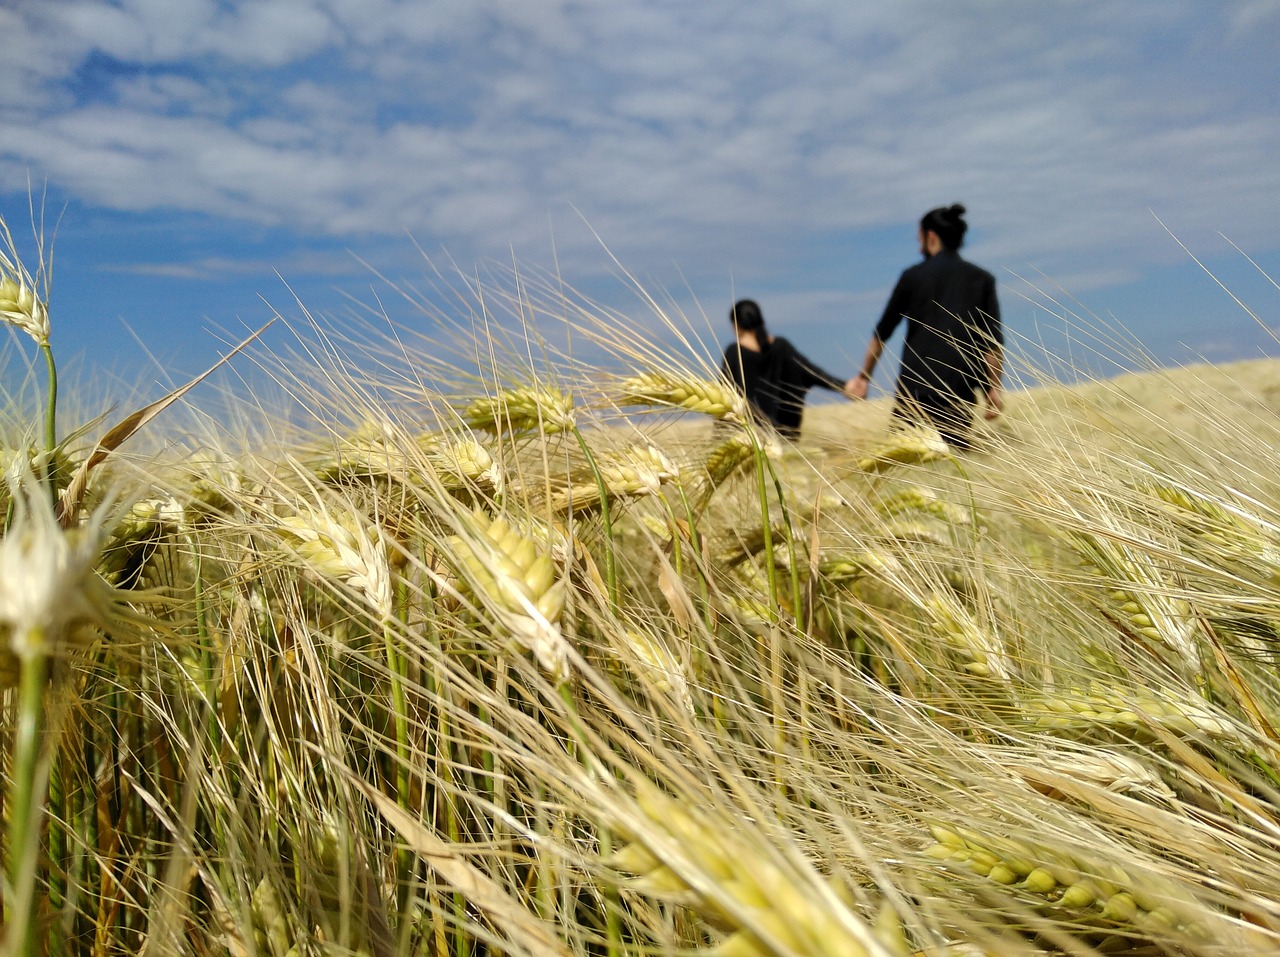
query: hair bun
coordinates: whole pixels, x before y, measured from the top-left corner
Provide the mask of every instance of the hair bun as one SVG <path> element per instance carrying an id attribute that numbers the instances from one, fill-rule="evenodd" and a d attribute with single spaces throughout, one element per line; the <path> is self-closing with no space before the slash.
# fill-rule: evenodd
<path id="1" fill-rule="evenodd" d="M 957 250 L 961 247 L 968 225 L 963 217 L 966 211 L 965 205 L 956 203 L 946 207 L 938 207 L 926 213 L 920 222 L 921 230 L 935 233 L 942 242 L 946 249 Z"/>

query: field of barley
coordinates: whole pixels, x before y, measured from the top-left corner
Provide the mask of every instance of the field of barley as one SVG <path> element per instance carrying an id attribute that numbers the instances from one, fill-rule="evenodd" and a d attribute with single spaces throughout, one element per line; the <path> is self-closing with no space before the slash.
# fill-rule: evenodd
<path id="1" fill-rule="evenodd" d="M 298 955 L 858 957 L 1127 953 L 1208 955 L 1280 952 L 1280 487 L 1280 360 L 1198 366 L 1011 391 L 1004 417 L 981 426 L 977 451 L 954 457 L 928 432 L 891 432 L 887 400 L 811 408 L 801 442 L 786 444 L 746 422 L 742 401 L 689 353 L 640 346 L 612 316 L 548 303 L 540 310 L 603 358 L 576 362 L 529 326 L 503 345 L 485 322 L 462 323 L 478 373 L 463 374 L 433 343 L 394 338 L 409 376 L 370 353 L 361 365 L 323 338 L 275 364 L 252 343 L 229 361 L 259 363 L 306 414 L 287 416 L 251 395 L 213 422 L 182 389 L 127 416 L 66 421 L 75 399 L 59 393 L 41 275 L 0 258 L 0 315 L 43 376 L 38 402 L 9 401 L 3 421 L 5 526 L 0 551 L 5 954 Z"/>

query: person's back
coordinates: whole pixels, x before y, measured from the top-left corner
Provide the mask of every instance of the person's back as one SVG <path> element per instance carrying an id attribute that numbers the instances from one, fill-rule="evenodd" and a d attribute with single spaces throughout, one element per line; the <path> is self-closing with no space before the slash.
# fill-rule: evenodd
<path id="1" fill-rule="evenodd" d="M 907 325 L 893 411 L 895 418 L 933 424 L 952 447 L 968 448 L 974 404 L 980 391 L 986 400 L 985 416 L 992 419 L 1004 407 L 1001 387 L 1003 334 L 994 278 L 989 272 L 961 258 L 959 252 L 967 227 L 962 204 L 933 209 L 921 219 L 917 235 L 924 261 L 902 272 L 868 345 L 863 365 L 850 390 L 855 398 L 864 398 L 885 343 L 905 318 Z"/>
<path id="2" fill-rule="evenodd" d="M 846 384 L 820 369 L 798 352 L 788 339 L 768 334 L 760 307 L 753 300 L 739 300 L 730 311 L 730 318 L 735 330 L 735 341 L 726 347 L 721 370 L 749 400 L 761 421 L 767 422 L 788 438 L 799 438 L 807 391 L 815 385 L 844 393 Z"/>
<path id="3" fill-rule="evenodd" d="M 771 349 L 771 367 L 767 385 L 773 409 L 772 422 L 780 433 L 789 438 L 798 438 L 802 424 L 807 392 L 815 386 L 842 392 L 844 384 L 812 363 L 797 350 L 791 342 L 783 337 L 774 337 Z"/>
<path id="4" fill-rule="evenodd" d="M 773 395 L 768 386 L 769 377 L 773 374 L 772 338 L 766 332 L 762 313 L 753 301 L 743 300 L 736 304 L 731 314 L 736 338 L 725 348 L 720 371 L 747 399 L 761 421 L 771 422 L 774 416 Z"/>
<path id="5" fill-rule="evenodd" d="M 983 357 L 996 342 L 998 331 L 993 328 L 993 321 L 998 322 L 998 306 L 993 305 L 995 280 L 988 271 L 963 259 L 955 250 L 944 249 L 904 272 L 900 287 L 906 294 L 890 301 L 888 309 L 907 318 L 901 372 L 907 392 L 914 395 L 922 388 L 958 395 L 971 395 L 985 383 Z"/>

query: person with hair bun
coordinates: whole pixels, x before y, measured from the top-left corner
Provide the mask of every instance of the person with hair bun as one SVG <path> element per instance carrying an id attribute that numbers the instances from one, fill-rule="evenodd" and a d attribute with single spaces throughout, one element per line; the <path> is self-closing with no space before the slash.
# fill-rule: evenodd
<path id="1" fill-rule="evenodd" d="M 969 449 L 973 412 L 979 393 L 985 400 L 984 418 L 995 418 L 1002 410 L 1003 333 L 994 275 L 958 255 L 968 227 L 963 204 L 932 209 L 920 220 L 918 237 L 924 261 L 903 271 L 869 342 L 861 370 L 851 384 L 851 394 L 864 399 L 885 343 L 905 318 L 906 330 L 893 412 L 896 419 L 933 425 L 952 448 Z"/>
<path id="2" fill-rule="evenodd" d="M 853 397 L 848 390 L 853 380 L 843 383 L 808 360 L 785 337 L 769 335 L 760 306 L 754 300 L 744 299 L 735 303 L 729 312 L 736 339 L 726 347 L 720 370 L 749 400 L 759 420 L 771 424 L 783 436 L 792 439 L 799 437 L 807 391 L 813 387 L 822 387 Z"/>

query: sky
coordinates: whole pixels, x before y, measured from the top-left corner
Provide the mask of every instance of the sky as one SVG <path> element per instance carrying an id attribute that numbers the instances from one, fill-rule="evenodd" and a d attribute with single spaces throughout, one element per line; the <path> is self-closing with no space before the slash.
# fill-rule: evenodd
<path id="1" fill-rule="evenodd" d="M 736 297 L 756 298 L 772 328 L 836 375 L 852 375 L 898 273 L 918 259 L 915 226 L 928 208 L 963 202 L 971 225 L 964 255 L 995 273 L 1010 343 L 1041 345 L 1062 362 L 1059 374 L 1099 365 L 1095 344 L 1164 364 L 1276 355 L 1280 281 L 1280 0 L 899 1 L 861 4 L 842 0 L 191 0 L 0 0 L 0 211 L 30 269 L 36 264 L 34 217 L 52 248 L 51 318 L 54 348 L 69 376 L 132 385 L 198 373 L 276 313 L 358 329 L 351 317 L 380 311 L 430 343 L 441 316 L 468 313 L 451 292 L 479 277 L 554 276 L 644 335 L 664 336 L 640 289 L 685 318 L 711 349 L 728 338 L 727 310 Z"/>

